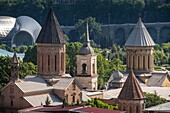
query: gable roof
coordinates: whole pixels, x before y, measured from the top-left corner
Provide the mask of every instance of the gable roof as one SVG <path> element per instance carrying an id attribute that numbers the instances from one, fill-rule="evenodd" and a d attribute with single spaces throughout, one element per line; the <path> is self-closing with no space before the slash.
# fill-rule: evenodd
<path id="1" fill-rule="evenodd" d="M 40 106 L 42 102 L 43 105 L 45 105 L 45 103 L 47 96 L 48 96 L 51 103 L 51 105 L 62 105 L 63 102 L 62 101 L 57 95 L 53 94 L 38 94 L 40 95 L 27 96 L 23 97 L 26 101 L 30 103 L 33 107 L 38 106 Z"/>
<path id="2" fill-rule="evenodd" d="M 144 97 L 143 92 L 140 86 L 139 85 L 139 84 L 132 70 L 129 72 L 129 73 L 128 77 L 125 82 L 123 87 L 118 97 L 120 99 L 129 99 L 127 100 L 131 99 L 129 100 L 138 99 L 143 99 Z"/>
<path id="3" fill-rule="evenodd" d="M 44 24 L 36 41 L 36 43 L 44 43 L 53 44 L 66 43 L 62 29 L 61 29 L 58 21 L 52 9 L 53 8 L 51 8 L 46 19 Z"/>
<path id="4" fill-rule="evenodd" d="M 21 80 L 17 82 L 14 83 L 25 93 L 30 92 L 40 91 L 43 90 L 52 89 L 52 87 L 47 85 L 49 84 L 42 78 L 41 77 L 32 75 L 33 76 L 29 75 L 26 75 L 30 77 L 26 77 L 26 78 Z"/>
<path id="5" fill-rule="evenodd" d="M 142 21 L 140 17 L 136 25 L 128 38 L 125 44 L 125 46 L 154 46 L 155 44 L 147 30 Z"/>
<path id="6" fill-rule="evenodd" d="M 169 105 L 170 107 L 170 102 L 166 102 L 168 103 L 165 103 L 154 106 L 144 109 L 144 111 L 151 111 L 164 112 L 168 112 L 166 113 L 170 112 L 170 108 Z"/>
<path id="7" fill-rule="evenodd" d="M 153 73 L 153 74 L 148 80 L 146 84 L 148 85 L 146 86 L 156 86 L 161 87 L 162 86 L 165 79 L 167 76 L 169 79 L 168 75 L 169 77 L 168 73 Z"/>
<path id="8" fill-rule="evenodd" d="M 81 84 L 77 81 L 78 80 L 72 77 L 61 77 L 59 81 L 55 84 L 53 85 L 54 89 L 66 90 L 72 83 L 73 82 L 75 82 L 81 90 L 83 88 Z"/>
<path id="9" fill-rule="evenodd" d="M 52 86 L 56 89 L 60 89 L 63 90 L 67 89 L 74 80 L 74 78 L 70 77 L 61 77 L 63 78 L 59 78 L 61 79 L 55 84 Z"/>

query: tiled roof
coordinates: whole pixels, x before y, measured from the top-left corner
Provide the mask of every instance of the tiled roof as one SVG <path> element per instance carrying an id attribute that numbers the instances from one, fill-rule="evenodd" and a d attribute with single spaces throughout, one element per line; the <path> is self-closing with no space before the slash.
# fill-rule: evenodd
<path id="1" fill-rule="evenodd" d="M 68 88 L 70 84 L 74 81 L 74 78 L 70 77 L 64 77 L 60 78 L 60 79 L 57 83 L 53 85 L 54 89 L 59 89 L 64 90 Z"/>
<path id="2" fill-rule="evenodd" d="M 38 106 L 40 106 L 42 102 L 43 105 L 45 105 L 45 102 L 48 95 L 51 105 L 62 105 L 62 101 L 57 95 L 53 94 L 40 94 L 38 95 L 29 96 L 23 97 L 23 98 L 30 103 L 33 107 Z"/>
<path id="3" fill-rule="evenodd" d="M 166 102 L 168 103 L 165 103 L 154 106 L 144 109 L 144 111 L 154 111 L 161 112 L 165 112 L 169 113 L 170 111 L 170 102 Z"/>
<path id="4" fill-rule="evenodd" d="M 32 77 L 34 76 L 30 77 L 26 77 L 25 79 L 20 80 L 20 81 L 15 83 L 24 93 L 28 92 L 37 91 L 48 89 L 52 89 L 53 88 L 49 86 L 48 88 L 48 84 L 43 78 L 36 76 Z"/>
<path id="5" fill-rule="evenodd" d="M 146 84 L 148 85 L 146 86 L 156 86 L 161 87 L 162 86 L 164 81 L 167 76 L 167 73 L 156 73 L 152 75 L 148 80 Z"/>
<path id="6" fill-rule="evenodd" d="M 128 38 L 125 44 L 125 46 L 154 46 L 155 44 L 151 37 L 146 28 L 141 20 L 141 19 L 140 17 L 136 25 Z"/>
<path id="7" fill-rule="evenodd" d="M 125 82 L 123 87 L 118 97 L 120 99 L 143 99 L 144 97 L 143 92 L 140 86 L 139 85 L 139 84 L 132 70 L 129 72 L 129 73 L 128 77 Z"/>
<path id="8" fill-rule="evenodd" d="M 50 9 L 50 10 L 43 26 L 38 37 L 36 41 L 36 43 L 44 43 L 53 44 L 66 43 L 62 29 L 61 29 L 58 21 L 52 9 Z"/>

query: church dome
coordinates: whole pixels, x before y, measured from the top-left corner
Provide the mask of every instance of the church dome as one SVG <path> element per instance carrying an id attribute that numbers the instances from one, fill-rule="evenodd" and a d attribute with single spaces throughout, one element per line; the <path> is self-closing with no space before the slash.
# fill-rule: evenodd
<path id="1" fill-rule="evenodd" d="M 81 55 L 93 54 L 94 52 L 93 48 L 91 47 L 89 43 L 85 43 L 87 44 L 84 44 L 82 48 L 81 47 L 79 54 L 80 52 L 80 56 Z"/>
<path id="2" fill-rule="evenodd" d="M 120 79 L 124 77 L 124 76 L 121 72 L 117 71 L 114 71 L 112 75 L 114 79 Z"/>
<path id="3" fill-rule="evenodd" d="M 81 47 L 79 54 L 80 52 L 80 56 L 81 55 L 93 54 L 94 52 L 94 51 L 90 44 L 89 35 L 88 24 L 88 20 L 86 20 L 86 30 L 85 35 L 86 39 L 85 37 L 86 41 L 85 39 L 82 49 Z"/>

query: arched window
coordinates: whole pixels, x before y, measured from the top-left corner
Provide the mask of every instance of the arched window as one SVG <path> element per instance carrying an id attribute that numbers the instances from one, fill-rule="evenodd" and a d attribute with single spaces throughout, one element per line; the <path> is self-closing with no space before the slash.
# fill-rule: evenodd
<path id="1" fill-rule="evenodd" d="M 88 65 L 84 64 L 82 66 L 82 74 L 87 74 L 87 66 Z"/>
<path id="2" fill-rule="evenodd" d="M 140 56 L 138 54 L 138 69 L 140 69 Z"/>
<path id="3" fill-rule="evenodd" d="M 57 69 L 57 55 L 55 55 L 55 72 Z"/>
<path id="4" fill-rule="evenodd" d="M 13 99 L 11 97 L 11 106 L 13 106 Z"/>
<path id="5" fill-rule="evenodd" d="M 93 62 L 93 74 L 95 74 L 95 64 Z"/>
<path id="6" fill-rule="evenodd" d="M 150 69 L 150 55 L 148 55 L 148 69 Z"/>
<path id="7" fill-rule="evenodd" d="M 42 72 L 43 70 L 43 64 L 44 66 L 43 61 L 44 59 L 42 54 Z"/>
<path id="8" fill-rule="evenodd" d="M 133 57 L 133 64 L 132 68 L 135 69 L 135 56 L 133 55 L 132 59 Z"/>
<path id="9" fill-rule="evenodd" d="M 64 64 L 64 53 L 61 53 L 61 69 L 63 72 L 64 68 L 63 70 Z"/>
<path id="10" fill-rule="evenodd" d="M 145 54 L 143 57 L 143 69 L 145 69 Z"/>
<path id="11" fill-rule="evenodd" d="M 75 103 L 75 95 L 73 95 L 72 98 L 72 102 Z"/>
<path id="12" fill-rule="evenodd" d="M 48 55 L 48 71 L 50 71 L 50 55 Z"/>

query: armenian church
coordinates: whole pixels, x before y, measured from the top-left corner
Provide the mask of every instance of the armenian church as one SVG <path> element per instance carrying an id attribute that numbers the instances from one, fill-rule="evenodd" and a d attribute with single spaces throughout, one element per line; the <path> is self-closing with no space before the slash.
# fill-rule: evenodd
<path id="1" fill-rule="evenodd" d="M 97 54 L 95 54 L 93 48 L 91 47 L 89 38 L 88 21 L 86 21 L 86 25 L 85 38 L 83 45 L 78 55 L 76 56 L 77 60 L 77 73 L 74 77 L 66 73 L 66 40 L 64 36 L 63 32 L 55 15 L 51 7 L 43 26 L 36 41 L 37 45 L 37 63 L 38 75 L 28 75 L 23 79 L 19 79 L 19 61 L 17 57 L 15 52 L 11 61 L 11 78 L 9 83 L 1 90 L 0 101 L 0 107 L 7 113 L 17 113 L 17 111 L 24 108 L 40 106 L 46 104 L 47 98 L 50 100 L 50 105 L 62 105 L 64 100 L 65 101 L 70 104 L 74 104 L 78 103 L 87 98 L 87 94 L 86 97 L 83 92 L 89 91 L 87 90 L 97 91 L 98 84 L 97 63 Z M 122 73 L 118 70 L 113 73 L 107 83 L 108 89 L 112 87 L 115 89 L 111 90 L 102 91 L 104 99 L 109 98 L 115 98 L 114 101 L 119 107 L 119 110 L 125 111 L 128 113 L 141 113 L 144 108 L 144 104 L 145 98 L 143 92 L 148 92 L 153 89 L 159 88 L 159 93 L 167 93 L 163 95 L 168 98 L 169 93 L 165 92 L 170 90 L 170 89 L 162 89 L 159 87 L 166 87 L 170 86 L 170 82 L 169 73 L 165 72 L 164 73 L 154 72 L 154 46 L 155 44 L 152 39 L 145 27 L 140 17 L 137 23 L 130 35 L 125 44 L 126 50 L 126 57 L 127 73 Z M 94 95 L 97 93 L 95 91 Z"/>
<path id="2" fill-rule="evenodd" d="M 86 39 L 83 46 L 80 51 L 80 55 L 77 55 L 77 65 L 78 69 L 76 77 L 72 77 L 70 74 L 66 74 L 66 58 L 65 60 L 66 54 L 66 41 L 63 32 L 55 15 L 51 7 L 44 24 L 36 41 L 37 45 L 37 61 L 38 75 L 28 75 L 23 79 L 19 79 L 19 61 L 15 52 L 11 62 L 11 78 L 9 83 L 1 90 L 0 107 L 4 109 L 5 113 L 16 113 L 20 109 L 31 107 L 39 106 L 41 105 L 45 105 L 47 98 L 50 100 L 50 105 L 62 105 L 64 100 L 69 104 L 75 104 L 82 101 L 82 89 L 84 88 L 93 90 L 97 90 L 97 56 L 94 52 L 92 46 L 91 48 L 90 43 L 88 29 L 88 21 L 86 27 Z"/>

